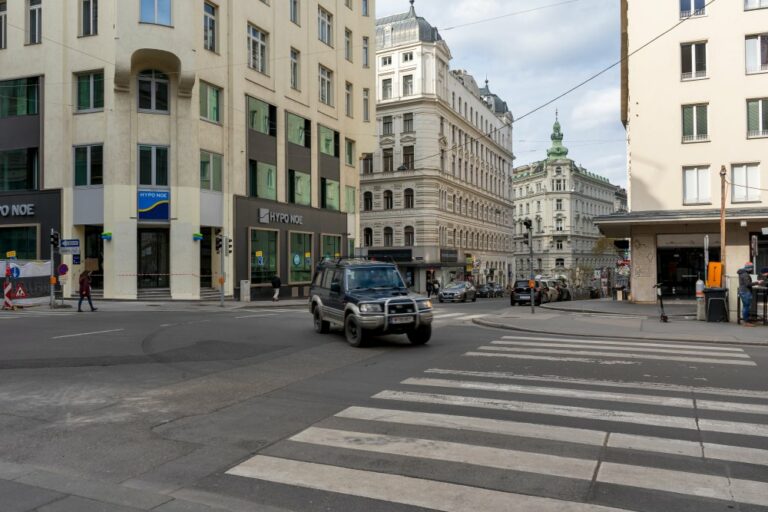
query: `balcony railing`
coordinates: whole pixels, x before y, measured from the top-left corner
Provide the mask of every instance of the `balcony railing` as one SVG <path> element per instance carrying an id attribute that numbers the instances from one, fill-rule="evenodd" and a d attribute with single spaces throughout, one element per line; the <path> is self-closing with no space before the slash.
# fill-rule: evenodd
<path id="1" fill-rule="evenodd" d="M 684 143 L 697 142 L 709 141 L 709 135 L 707 134 L 696 134 L 692 135 L 684 135 L 682 140 Z"/>
<path id="2" fill-rule="evenodd" d="M 750 138 L 768 137 L 768 130 L 749 130 L 747 135 L 749 139 Z"/>
<path id="3" fill-rule="evenodd" d="M 699 8 L 701 9 L 689 10 L 681 10 L 680 13 L 680 17 L 681 19 L 705 15 L 705 8 Z"/>
<path id="4" fill-rule="evenodd" d="M 689 72 L 685 72 L 681 73 L 681 79 L 684 80 L 689 80 L 701 78 L 706 78 L 707 74 L 706 70 L 700 70 L 702 71 Z"/>

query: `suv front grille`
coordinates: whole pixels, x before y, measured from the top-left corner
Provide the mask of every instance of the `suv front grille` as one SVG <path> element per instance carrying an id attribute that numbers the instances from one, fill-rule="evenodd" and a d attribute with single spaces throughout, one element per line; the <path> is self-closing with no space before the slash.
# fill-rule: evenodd
<path id="1" fill-rule="evenodd" d="M 394 304 L 390 304 L 388 307 L 388 314 L 400 314 L 415 313 L 414 305 L 411 303 L 398 303 Z"/>

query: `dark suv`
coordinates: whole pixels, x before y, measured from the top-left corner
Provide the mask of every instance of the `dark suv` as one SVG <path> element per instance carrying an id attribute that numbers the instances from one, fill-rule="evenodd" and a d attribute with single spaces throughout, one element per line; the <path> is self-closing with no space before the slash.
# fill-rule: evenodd
<path id="1" fill-rule="evenodd" d="M 431 336 L 431 326 L 433 315 L 431 301 L 425 297 L 409 292 L 395 264 L 353 259 L 327 261 L 319 265 L 310 290 L 310 311 L 313 315 L 315 330 L 319 333 L 328 333 L 332 324 L 342 326 L 348 343 L 356 347 L 363 346 L 371 334 L 383 335 L 390 334 L 406 334 L 412 344 L 419 345 L 427 343 Z"/>
<path id="2" fill-rule="evenodd" d="M 518 280 L 514 283 L 514 287 L 510 299 L 510 303 L 513 307 L 515 305 L 530 304 L 531 300 L 531 291 L 528 286 L 529 282 L 528 280 Z M 544 294 L 542 293 L 545 285 L 540 281 L 535 281 L 534 296 L 534 305 L 541 305 Z"/>

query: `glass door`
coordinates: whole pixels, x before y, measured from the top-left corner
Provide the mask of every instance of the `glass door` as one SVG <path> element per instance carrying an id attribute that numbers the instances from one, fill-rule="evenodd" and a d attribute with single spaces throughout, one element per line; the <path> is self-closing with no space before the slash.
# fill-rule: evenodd
<path id="1" fill-rule="evenodd" d="M 138 288 L 142 289 L 161 288 L 170 288 L 169 239 L 169 233 L 167 229 L 138 229 Z"/>
<path id="2" fill-rule="evenodd" d="M 212 277 L 213 273 L 212 251 L 213 237 L 213 228 L 203 228 L 201 231 L 203 238 L 200 242 L 200 289 L 213 288 L 213 281 Z"/>

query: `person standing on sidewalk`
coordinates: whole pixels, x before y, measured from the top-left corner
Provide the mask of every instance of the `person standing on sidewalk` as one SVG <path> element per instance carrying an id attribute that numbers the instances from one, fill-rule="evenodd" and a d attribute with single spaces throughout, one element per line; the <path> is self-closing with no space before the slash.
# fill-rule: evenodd
<path id="1" fill-rule="evenodd" d="M 82 304 L 84 299 L 87 298 L 88 302 L 92 311 L 96 311 L 98 309 L 93 306 L 91 295 L 91 272 L 87 270 L 80 275 L 79 281 L 79 294 L 80 296 L 78 304 L 78 312 L 82 312 Z"/>
<path id="2" fill-rule="evenodd" d="M 752 327 L 755 325 L 750 322 L 750 316 L 752 300 L 752 287 L 756 284 L 761 284 L 762 281 L 753 282 L 751 275 L 754 270 L 754 266 L 752 262 L 747 262 L 742 269 L 738 270 L 739 286 L 738 293 L 742 303 L 742 319 L 745 327 Z"/>
<path id="3" fill-rule="evenodd" d="M 429 279 L 427 279 L 426 286 L 426 288 L 427 298 L 431 298 L 431 296 L 433 292 L 433 282 Z"/>
<path id="4" fill-rule="evenodd" d="M 272 296 L 272 301 L 275 302 L 279 301 L 279 297 L 281 285 L 281 281 L 278 275 L 275 275 L 272 279 L 271 284 L 274 291 L 273 298 Z"/>

